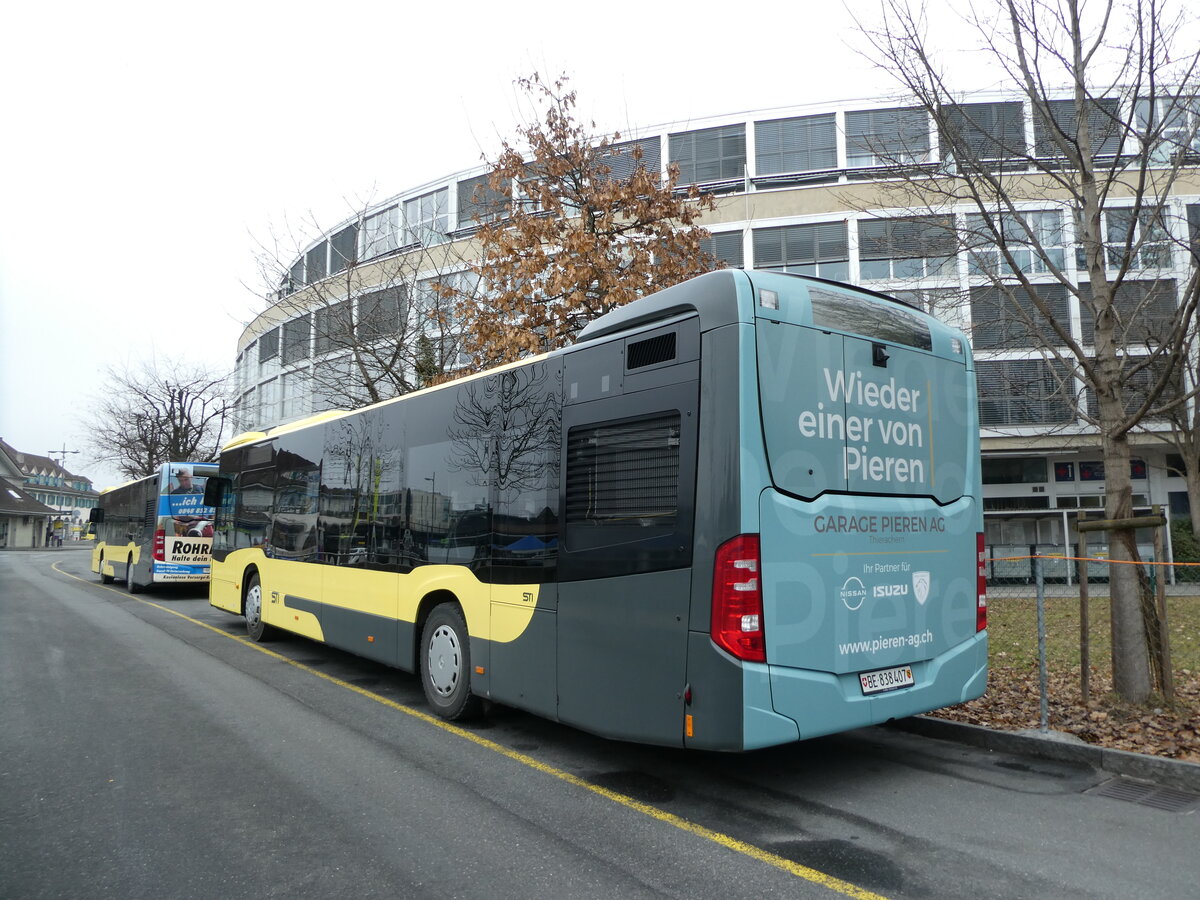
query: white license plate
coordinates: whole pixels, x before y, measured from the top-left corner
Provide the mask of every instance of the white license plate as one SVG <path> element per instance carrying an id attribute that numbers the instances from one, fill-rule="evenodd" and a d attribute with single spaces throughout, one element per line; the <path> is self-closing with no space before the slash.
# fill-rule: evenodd
<path id="1" fill-rule="evenodd" d="M 889 691 L 904 687 L 914 685 L 914 677 L 910 665 L 863 673 L 859 675 L 862 691 L 865 695 Z"/>

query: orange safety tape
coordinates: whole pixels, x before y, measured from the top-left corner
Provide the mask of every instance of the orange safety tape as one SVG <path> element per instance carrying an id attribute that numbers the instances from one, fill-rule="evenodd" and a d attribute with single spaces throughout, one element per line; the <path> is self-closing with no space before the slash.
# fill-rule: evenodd
<path id="1" fill-rule="evenodd" d="M 1181 567 L 1200 566 L 1200 562 L 1178 562 L 1180 563 L 1119 560 L 1115 560 L 1104 558 L 1063 556 L 1059 555 L 1033 555 L 1029 556 L 993 557 L 991 561 L 1013 561 L 1039 559 L 1085 561 L 1106 564 L 1124 564 L 1154 566 L 1176 566 Z"/>

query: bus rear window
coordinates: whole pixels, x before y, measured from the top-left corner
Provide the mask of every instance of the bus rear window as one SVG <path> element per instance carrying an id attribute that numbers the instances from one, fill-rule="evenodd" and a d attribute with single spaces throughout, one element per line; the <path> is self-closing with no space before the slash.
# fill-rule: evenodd
<path id="1" fill-rule="evenodd" d="M 932 350 L 932 341 L 928 325 L 917 316 L 897 306 L 888 306 L 850 295 L 809 287 L 813 325 L 859 335 L 870 339 L 904 345 L 923 350 Z"/>

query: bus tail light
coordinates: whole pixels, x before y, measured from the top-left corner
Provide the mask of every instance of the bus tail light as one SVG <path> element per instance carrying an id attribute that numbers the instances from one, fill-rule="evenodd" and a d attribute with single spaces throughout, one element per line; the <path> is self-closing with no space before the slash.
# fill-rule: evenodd
<path id="1" fill-rule="evenodd" d="M 711 628 L 710 634 L 715 643 L 738 659 L 755 662 L 765 662 L 765 643 L 763 625 L 763 609 L 760 570 L 760 544 L 758 534 L 736 536 L 721 546 L 715 555 Z"/>
<path id="2" fill-rule="evenodd" d="M 153 546 L 153 559 L 160 562 L 165 560 L 165 531 L 162 529 L 157 529 L 154 535 Z"/>
<path id="3" fill-rule="evenodd" d="M 977 633 L 987 628 L 986 565 L 984 533 L 977 533 Z"/>

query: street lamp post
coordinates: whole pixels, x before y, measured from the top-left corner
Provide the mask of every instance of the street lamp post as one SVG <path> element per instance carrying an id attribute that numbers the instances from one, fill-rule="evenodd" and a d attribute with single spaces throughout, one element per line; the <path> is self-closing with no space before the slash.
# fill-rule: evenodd
<path id="1" fill-rule="evenodd" d="M 57 463 L 65 474 L 66 473 L 65 462 L 68 455 L 78 454 L 81 451 L 73 450 L 67 450 L 65 441 L 61 450 L 51 450 L 47 451 L 47 455 L 52 461 Z M 58 508 L 59 518 L 58 520 L 61 524 L 63 511 L 61 507 Z M 73 518 L 73 512 L 68 510 L 67 515 Z M 60 541 L 67 536 L 64 534 L 58 537 Z M 55 460 L 56 454 L 61 459 Z M 68 485 L 63 485 L 60 487 L 65 487 Z M 50 533 L 48 530 L 48 538 Z"/>

